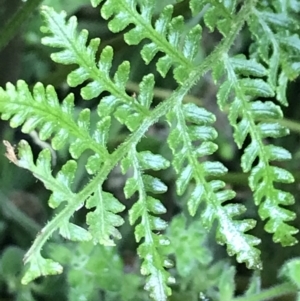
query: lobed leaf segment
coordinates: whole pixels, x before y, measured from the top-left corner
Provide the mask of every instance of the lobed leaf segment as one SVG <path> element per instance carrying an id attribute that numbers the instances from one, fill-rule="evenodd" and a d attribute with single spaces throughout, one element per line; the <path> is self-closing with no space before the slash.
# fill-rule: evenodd
<path id="1" fill-rule="evenodd" d="M 224 74 L 226 78 L 221 85 L 218 94 L 218 104 L 223 109 L 229 105 L 229 120 L 235 131 L 234 137 L 239 149 L 243 146 L 246 137 L 250 135 L 251 143 L 245 148 L 240 165 L 245 173 L 251 171 L 249 179 L 249 185 L 254 194 L 255 205 L 259 205 L 259 215 L 264 220 L 268 219 L 265 228 L 266 232 L 273 233 L 274 242 L 280 242 L 284 247 L 296 244 L 297 240 L 293 235 L 297 233 L 298 229 L 286 223 L 295 219 L 295 213 L 281 206 L 294 204 L 294 196 L 276 187 L 274 183 L 294 183 L 294 177 L 285 169 L 269 164 L 273 161 L 282 161 L 291 159 L 291 153 L 285 149 L 266 142 L 266 138 L 278 138 L 289 134 L 289 130 L 277 122 L 283 117 L 282 109 L 272 101 L 263 99 L 275 98 L 283 105 L 287 105 L 286 94 L 287 82 L 299 73 L 298 60 L 296 56 L 299 37 L 286 29 L 288 28 L 297 29 L 296 21 L 291 13 L 300 9 L 292 3 L 283 5 L 275 0 L 270 11 L 263 4 L 253 9 L 252 17 L 248 19 L 249 27 L 254 37 L 254 43 L 251 49 L 251 58 L 240 55 L 231 58 L 225 53 L 219 63 L 213 69 L 215 80 L 219 80 Z M 288 18 L 290 23 L 284 23 Z M 288 24 L 295 24 L 290 28 Z M 287 43 L 292 39 L 294 43 Z"/>

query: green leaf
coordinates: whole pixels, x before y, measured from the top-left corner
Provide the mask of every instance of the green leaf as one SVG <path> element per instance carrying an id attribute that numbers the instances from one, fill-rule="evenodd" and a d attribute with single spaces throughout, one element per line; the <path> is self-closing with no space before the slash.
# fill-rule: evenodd
<path id="1" fill-rule="evenodd" d="M 194 221 L 187 226 L 186 218 L 182 215 L 178 215 L 173 217 L 172 221 L 167 231 L 167 235 L 171 242 L 170 246 L 168 248 L 168 254 L 173 254 L 175 255 L 177 271 L 181 277 L 188 277 L 195 269 L 204 267 L 208 266 L 211 262 L 213 258 L 210 250 L 205 245 L 207 232 L 204 230 L 200 220 Z M 191 254 L 195 254 L 192 257 Z"/>
<path id="2" fill-rule="evenodd" d="M 188 186 L 192 178 L 193 174 L 193 169 L 191 165 L 187 165 L 182 171 L 176 181 L 176 183 L 177 191 L 178 195 L 182 195 L 184 193 Z"/>
<path id="3" fill-rule="evenodd" d="M 297 26 L 293 21 L 287 14 L 283 13 L 276 13 L 265 11 L 263 12 L 261 12 L 261 16 L 271 25 L 279 26 L 284 28 L 288 28 L 291 26 Z"/>
<path id="4" fill-rule="evenodd" d="M 143 241 L 138 248 L 138 254 L 143 259 L 141 267 L 141 274 L 147 276 L 145 288 L 155 300 L 167 300 L 167 296 L 170 295 L 171 291 L 168 285 L 172 279 L 164 268 L 169 267 L 162 248 L 170 243 L 163 235 L 157 233 L 157 231 L 161 231 L 166 229 L 168 223 L 158 217 L 152 215 L 165 213 L 165 207 L 156 199 L 147 195 L 148 192 L 155 193 L 161 193 L 166 191 L 167 187 L 158 179 L 143 173 L 142 164 L 145 164 L 145 158 L 149 157 L 153 159 L 153 154 L 146 152 L 138 154 L 133 146 L 129 153 L 126 165 L 131 161 L 134 172 L 134 176 L 127 181 L 134 189 L 128 188 L 132 191 L 137 190 L 139 195 L 139 199 L 129 211 L 129 220 L 132 225 L 139 220 L 141 220 L 135 228 L 135 237 L 137 242 Z M 159 159 L 161 167 L 166 167 L 166 160 L 161 161 L 161 157 L 156 157 L 155 161 Z"/>
<path id="5" fill-rule="evenodd" d="M 251 76 L 262 77 L 267 75 L 267 70 L 263 65 L 259 63 L 254 60 L 247 60 L 245 56 L 240 55 L 229 59 L 231 60 L 230 61 L 234 70 L 241 74 L 245 76 Z"/>
<path id="6" fill-rule="evenodd" d="M 291 153 L 282 147 L 280 147 L 272 145 L 267 145 L 266 148 L 268 155 L 270 161 L 279 161 L 290 160 L 292 157 Z"/>
<path id="7" fill-rule="evenodd" d="M 194 16 L 200 12 L 203 8 L 205 6 L 206 2 L 205 0 L 191 0 L 189 3 L 189 5 L 193 15 Z"/>
<path id="8" fill-rule="evenodd" d="M 281 104 L 285 106 L 288 106 L 288 102 L 286 96 L 286 91 L 288 82 L 288 78 L 282 71 L 279 76 L 278 85 L 276 89 L 276 98 L 280 103 Z"/>
<path id="9" fill-rule="evenodd" d="M 138 186 L 135 178 L 129 178 L 126 182 L 124 189 L 124 191 L 126 198 L 130 198 L 138 189 Z"/>
<path id="10" fill-rule="evenodd" d="M 61 183 L 62 188 L 60 189 L 71 194 L 72 194 L 72 192 L 70 188 L 75 175 L 75 173 L 77 169 L 77 165 L 76 161 L 71 160 L 66 163 L 58 173 L 56 177 L 56 181 L 60 183 Z M 62 201 L 66 201 L 67 200 L 64 192 L 64 194 L 63 194 L 56 189 L 50 186 L 49 189 L 53 189 L 53 193 L 49 200 L 49 206 L 52 208 L 56 208 L 60 205 Z M 38 158 L 37 165 L 40 164 L 39 159 L 40 158 L 42 153 L 41 153 Z"/>
<path id="11" fill-rule="evenodd" d="M 203 185 L 196 185 L 196 186 L 191 194 L 189 199 L 188 202 L 188 208 L 189 212 L 193 217 L 196 213 L 200 203 L 203 199 L 204 193 L 205 193 Z"/>
<path id="12" fill-rule="evenodd" d="M 279 276 L 287 279 L 297 286 L 299 289 L 300 285 L 300 259 L 298 258 L 294 258 L 284 263 L 279 272 Z"/>
<path id="13" fill-rule="evenodd" d="M 36 164 L 34 164 L 33 159 L 32 152 L 29 144 L 23 140 L 19 143 L 18 152 L 19 159 L 18 166 L 30 170 L 34 175 L 38 179 L 42 181 L 46 188 L 53 192 L 49 200 L 50 207 L 55 208 L 65 201 L 72 202 L 75 196 L 70 187 L 72 181 L 74 177 L 75 172 L 77 168 L 77 163 L 72 160 L 68 161 L 57 174 L 56 178 L 53 177 L 51 167 L 51 157 L 49 149 L 45 149 L 41 151 L 37 159 Z"/>
<path id="14" fill-rule="evenodd" d="M 188 103 L 188 104 L 183 105 L 183 112 L 185 116 L 186 121 L 191 122 L 195 124 L 202 125 L 214 123 L 216 119 L 215 115 L 203 108 L 199 107 L 196 105 L 192 103 Z"/>
<path id="15" fill-rule="evenodd" d="M 256 101 L 251 103 L 250 108 L 251 112 L 256 119 L 279 119 L 283 117 L 283 114 L 279 106 L 276 105 L 272 102 L 268 101 L 264 102 L 260 101 Z"/>
<path id="16" fill-rule="evenodd" d="M 225 110 L 224 109 L 228 100 L 228 98 L 233 87 L 232 83 L 229 81 L 225 81 L 220 87 L 217 94 L 218 105 L 219 105 L 221 110 Z"/>
<path id="17" fill-rule="evenodd" d="M 56 262 L 50 259 L 46 259 L 41 256 L 41 255 L 37 254 L 31 260 L 29 264 L 29 268 L 27 269 L 25 274 L 22 279 L 22 284 L 26 285 L 33 280 L 41 276 L 61 274 L 63 270 L 62 266 Z"/>
<path id="18" fill-rule="evenodd" d="M 86 230 L 74 224 L 67 222 L 65 222 L 60 228 L 60 229 L 59 233 L 65 238 L 69 240 L 76 241 L 88 241 L 92 239 L 92 237 L 90 233 Z"/>
<path id="19" fill-rule="evenodd" d="M 241 166 L 244 172 L 249 172 L 252 168 L 252 166 L 259 153 L 259 147 L 256 141 L 252 141 L 246 148 L 243 155 L 242 154 L 241 162 Z"/>
<path id="20" fill-rule="evenodd" d="M 145 187 L 146 191 L 147 191 L 158 194 L 166 192 L 168 188 L 167 187 L 160 179 L 153 177 L 149 175 L 143 175 L 143 180 Z"/>
<path id="21" fill-rule="evenodd" d="M 235 129 L 234 136 L 235 141 L 237 144 L 239 148 L 241 148 L 246 138 L 249 133 L 251 124 L 250 123 L 247 119 L 242 119 L 242 121 L 238 123 Z"/>
<path id="22" fill-rule="evenodd" d="M 295 34 L 296 35 L 287 36 L 289 37 L 284 37 L 280 39 L 280 42 L 287 47 L 291 48 L 292 49 L 298 53 L 299 53 L 300 49 L 300 41 L 299 36 Z"/>
<path id="23" fill-rule="evenodd" d="M 240 80 L 239 81 L 241 86 L 244 90 L 244 93 L 250 95 L 250 96 L 261 97 L 272 97 L 274 96 L 274 92 L 270 85 L 268 84 L 264 81 L 260 79 L 242 79 Z"/>
<path id="24" fill-rule="evenodd" d="M 262 138 L 268 137 L 277 138 L 288 135 L 290 131 L 283 126 L 277 123 L 271 122 L 262 122 L 258 124 L 257 129 L 259 132 Z"/>
<path id="25" fill-rule="evenodd" d="M 139 88 L 140 92 L 138 96 L 138 100 L 141 105 L 146 108 L 149 109 L 153 99 L 153 91 L 155 83 L 153 74 L 149 74 L 145 76 L 144 76 L 140 84 L 139 83 Z"/>
<path id="26" fill-rule="evenodd" d="M 235 288 L 235 273 L 236 273 L 234 265 L 229 267 L 226 267 L 223 271 L 220 277 L 219 287 L 220 301 L 226 301 L 231 300 L 234 298 Z"/>
<path id="27" fill-rule="evenodd" d="M 145 169 L 159 170 L 168 168 L 170 165 L 169 161 L 168 161 L 163 157 L 160 155 L 156 155 L 152 153 L 149 151 L 146 151 L 138 153 L 138 159 L 140 163 L 142 168 Z"/>
<path id="28" fill-rule="evenodd" d="M 189 134 L 191 139 L 194 140 L 198 140 L 207 141 L 216 139 L 218 134 L 217 133 L 215 129 L 209 126 L 189 126 L 188 131 Z"/>
<path id="29" fill-rule="evenodd" d="M 86 208 L 90 209 L 96 207 L 94 211 L 88 213 L 86 217 L 86 221 L 89 226 L 89 231 L 92 236 L 93 242 L 102 244 L 106 246 L 113 246 L 116 244 L 112 238 L 121 239 L 121 233 L 115 228 L 122 225 L 124 221 L 117 213 L 122 212 L 125 208 L 112 194 L 102 191 L 101 187 L 98 187 L 94 194 L 87 200 L 86 204 Z"/>

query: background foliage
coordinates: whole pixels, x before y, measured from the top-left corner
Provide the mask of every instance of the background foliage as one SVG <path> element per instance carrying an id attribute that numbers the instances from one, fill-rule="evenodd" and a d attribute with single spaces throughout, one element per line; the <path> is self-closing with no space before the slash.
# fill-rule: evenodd
<path id="1" fill-rule="evenodd" d="M 1 138 L 14 144 L 23 139 L 18 151 L 18 167 L 6 160 L 4 145 L 0 146 L 0 210 L 0 299 L 9 300 L 150 300 L 149 294 L 157 300 L 266 300 L 284 295 L 285 300 L 295 300 L 300 282 L 298 216 L 297 196 L 299 192 L 299 109 L 299 1 L 263 1 L 251 10 L 251 20 L 240 30 L 226 25 L 243 23 L 237 15 L 245 1 L 158 1 L 150 11 L 151 1 L 144 1 L 143 18 L 151 25 L 146 32 L 142 27 L 138 10 L 121 8 L 120 1 L 90 1 L 96 6 L 101 2 L 102 14 L 86 0 L 74 1 L 54 0 L 18 2 L 1 0 L 0 75 L 0 111 L 3 120 L 0 124 Z M 27 251 L 43 226 L 63 212 L 65 218 L 57 233 L 50 229 L 51 239 L 47 242 L 36 240 L 34 252 Z M 115 159 L 118 164 L 107 176 L 99 175 L 100 186 L 91 184 L 99 166 L 108 166 Z M 212 71 L 197 79 L 196 67 L 217 51 L 223 55 L 203 67 Z M 57 274 L 64 267 L 64 274 L 45 277 L 23 285 L 41 274 Z M 140 141 L 136 146 L 125 142 L 130 133 Z M 193 75 L 196 79 L 186 92 L 184 82 Z M 154 109 L 161 118 L 147 124 Z M 143 134 L 138 127 L 144 122 L 148 130 Z M 95 54 L 101 68 L 93 67 Z M 78 19 L 78 29 L 74 19 L 66 22 L 74 14 Z M 89 195 L 84 208 L 82 198 Z M 32 118 L 40 108 L 39 117 Z M 41 8 L 42 4 L 55 9 Z M 117 159 L 123 151 L 122 161 Z M 58 14 L 63 9 L 67 15 Z M 175 4 L 173 11 L 168 4 Z M 23 257 L 28 264 L 24 268 Z M 228 43 L 221 43 L 223 37 Z"/>

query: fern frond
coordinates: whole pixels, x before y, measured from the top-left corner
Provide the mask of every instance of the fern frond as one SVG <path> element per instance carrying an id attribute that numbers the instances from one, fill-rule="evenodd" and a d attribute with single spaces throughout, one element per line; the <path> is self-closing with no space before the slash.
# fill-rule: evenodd
<path id="1" fill-rule="evenodd" d="M 288 81 L 296 78 L 300 74 L 299 61 L 300 40 L 298 35 L 296 34 L 299 27 L 298 21 L 293 14 L 297 9 L 291 2 L 287 1 L 285 5 L 284 5 L 278 1 L 273 1 L 272 5 L 268 5 L 268 9 L 263 5 L 258 6 L 258 8 L 253 9 L 253 16 L 248 21 L 249 28 L 255 40 L 250 49 L 251 55 L 259 61 L 260 60 L 269 66 L 268 81 L 274 90 L 276 89 L 276 98 L 282 105 L 287 106 L 286 91 Z"/>
<path id="2" fill-rule="evenodd" d="M 53 192 L 49 200 L 50 207 L 54 208 L 58 206 L 63 202 L 67 202 L 69 206 L 71 213 L 63 219 L 53 225 L 49 231 L 48 236 L 57 230 L 65 238 L 77 241 L 87 241 L 92 239 L 91 234 L 83 228 L 69 222 L 69 219 L 79 205 L 81 205 L 73 200 L 77 200 L 77 196 L 72 191 L 70 186 L 76 170 L 77 165 L 75 161 L 71 160 L 66 163 L 56 177 L 53 177 L 51 170 L 51 157 L 49 149 L 44 149 L 39 155 L 35 163 L 34 163 L 31 149 L 27 142 L 24 140 L 20 142 L 18 150 L 18 160 L 15 164 L 32 172 L 35 177 L 43 182 L 46 188 Z M 29 264 L 28 270 L 21 281 L 25 284 L 42 275 L 50 275 L 57 274 L 62 272 L 62 267 L 56 262 L 50 259 L 43 258 L 40 253 L 43 244 L 39 244 L 34 250 L 34 253 L 29 253 L 24 257 L 24 262 Z M 43 241 L 43 230 L 38 235 Z"/>
<path id="3" fill-rule="evenodd" d="M 185 79 L 194 67 L 196 63 L 197 55 L 199 51 L 199 43 L 202 31 L 200 25 L 197 25 L 187 32 L 184 24 L 184 20 L 182 16 L 172 18 L 173 6 L 171 5 L 166 6 L 155 22 L 154 27 L 152 24 L 152 18 L 154 13 L 155 5 L 155 0 L 139 1 L 139 8 L 137 0 L 109 0 L 104 3 L 101 9 L 102 16 L 106 19 L 113 18 L 108 22 L 109 29 L 113 32 L 118 32 L 126 28 L 131 24 L 134 24 L 134 28 L 127 31 L 124 36 L 125 41 L 130 45 L 134 45 L 138 44 L 144 39 L 148 39 L 152 42 L 145 44 L 141 52 L 141 56 L 148 65 L 159 51 L 165 54 L 157 61 L 157 69 L 160 74 L 165 77 L 170 68 L 174 65 L 174 77 L 179 83 L 183 83 Z M 95 7 L 103 1 L 93 1 L 92 3 Z"/>
<path id="4" fill-rule="evenodd" d="M 97 97 L 104 91 L 110 92 L 111 95 L 103 98 L 103 101 L 115 103 L 128 103 L 137 110 L 141 114 L 147 113 L 143 107 L 136 102 L 133 97 L 128 96 L 125 90 L 125 86 L 129 76 L 130 68 L 129 62 L 125 61 L 121 64 L 115 74 L 113 79 L 110 78 L 110 70 L 112 63 L 113 55 L 113 51 L 112 47 L 108 46 L 103 49 L 97 64 L 96 61 L 96 54 L 100 43 L 100 39 L 91 39 L 87 46 L 88 34 L 87 30 L 83 30 L 77 34 L 77 19 L 73 17 L 66 21 L 66 12 L 57 13 L 51 8 L 44 6 L 42 11 L 45 21 L 45 25 L 42 30 L 47 36 L 42 39 L 42 44 L 52 47 L 58 48 L 62 50 L 52 54 L 51 57 L 55 62 L 63 64 L 74 64 L 79 66 L 67 76 L 67 83 L 73 88 L 87 81 L 91 81 L 81 88 L 81 94 L 83 98 L 88 100 Z"/>
<path id="5" fill-rule="evenodd" d="M 75 241 L 87 241 L 92 240 L 100 243 L 104 245 L 114 245 L 112 238 L 120 239 L 120 234 L 116 228 L 124 222 L 122 218 L 115 214 L 123 211 L 125 207 L 110 194 L 102 191 L 99 187 L 98 181 L 94 181 L 97 185 L 98 189 L 91 189 L 96 192 L 87 199 L 86 206 L 88 209 L 96 207 L 96 210 L 87 214 L 87 223 L 89 226 L 89 231 L 68 221 L 77 209 L 82 207 L 84 202 L 86 193 L 82 195 L 72 192 L 71 186 L 77 166 L 76 162 L 72 160 L 68 161 L 57 174 L 55 178 L 52 174 L 50 150 L 48 149 L 42 150 L 34 164 L 33 157 L 30 147 L 26 141 L 21 141 L 18 150 L 18 161 L 14 162 L 20 167 L 30 170 L 36 178 L 42 181 L 45 187 L 53 192 L 49 200 L 49 206 L 55 208 L 64 202 L 68 203 L 65 207 L 39 234 L 34 244 L 24 258 L 24 262 L 29 264 L 29 268 L 26 273 L 22 281 L 26 283 L 42 275 L 50 275 L 59 273 L 63 270 L 59 264 L 49 259 L 44 259 L 40 254 L 42 246 L 49 237 L 57 230 L 64 238 Z"/>
<path id="6" fill-rule="evenodd" d="M 86 169 L 93 177 L 83 190 L 77 193 L 72 193 L 71 184 L 76 168 L 74 161 L 70 160 L 54 178 L 51 171 L 49 151 L 45 150 L 40 155 L 36 163 L 33 162 L 31 151 L 25 144 L 21 142 L 18 165 L 28 169 L 50 189 L 54 192 L 49 200 L 51 207 L 66 206 L 42 229 L 25 257 L 25 262 L 29 262 L 29 270 L 22 282 L 27 282 L 41 275 L 59 273 L 62 268 L 56 263 L 40 256 L 40 250 L 56 229 L 66 238 L 76 240 L 90 240 L 108 245 L 113 245 L 112 239 L 121 237 L 117 228 L 123 221 L 117 214 L 125 208 L 111 195 L 101 190 L 103 183 L 112 169 L 122 160 L 123 171 L 133 168 L 134 174 L 126 183 L 124 191 L 127 199 L 137 192 L 140 197 L 130 211 L 130 224 L 138 222 L 135 233 L 137 242 L 143 241 L 137 251 L 143 260 L 142 273 L 147 275 L 146 288 L 156 300 L 165 301 L 170 293 L 169 283 L 174 280 L 165 269 L 171 266 L 165 255 L 162 248 L 170 242 L 158 232 L 166 230 L 166 223 L 156 215 L 165 213 L 165 209 L 159 200 L 149 195 L 166 192 L 167 187 L 162 181 L 146 173 L 147 169 L 158 170 L 167 168 L 169 164 L 163 157 L 147 152 L 137 153 L 136 146 L 149 128 L 160 118 L 171 112 L 169 122 L 176 125 L 177 130 L 171 134 L 170 145 L 176 154 L 173 164 L 179 176 L 177 184 L 179 194 L 183 194 L 193 179 L 196 184 L 188 205 L 191 215 L 195 214 L 201 202 L 206 201 L 206 207 L 203 213 L 203 220 L 206 227 L 211 227 L 213 220 L 218 219 L 217 239 L 222 243 L 226 243 L 230 254 L 237 254 L 238 261 L 247 263 L 248 267 L 260 267 L 259 252 L 255 247 L 260 241 L 244 233 L 255 226 L 252 220 L 237 221 L 233 218 L 245 210 L 244 205 L 223 205 L 234 197 L 234 191 L 224 189 L 225 183 L 221 181 L 208 181 L 206 177 L 223 175 L 227 169 L 219 162 L 200 162 L 201 157 L 214 153 L 216 146 L 212 141 L 217 135 L 211 124 L 214 120 L 212 114 L 193 105 L 182 106 L 181 101 L 198 79 L 213 66 L 223 53 L 227 53 L 236 36 L 241 29 L 249 13 L 249 9 L 255 1 L 247 0 L 231 23 L 232 27 L 220 44 L 203 63 L 197 65 L 197 56 L 201 30 L 199 25 L 186 32 L 184 28 L 184 21 L 182 17 L 172 18 L 172 6 L 166 7 L 153 27 L 151 20 L 155 1 L 141 1 L 140 7 L 135 0 L 107 0 L 102 8 L 102 14 L 106 17 L 114 16 L 110 24 L 111 29 L 117 31 L 133 23 L 133 29 L 128 32 L 125 38 L 128 43 L 135 44 L 146 38 L 151 40 L 143 49 L 142 54 L 146 62 L 151 62 L 158 50 L 163 53 L 157 64 L 158 71 L 164 76 L 172 66 L 179 86 L 169 98 L 150 111 L 150 106 L 153 96 L 154 76 L 150 74 L 145 76 L 140 86 L 141 92 L 139 96 L 128 96 L 124 88 L 129 77 L 130 67 L 128 62 L 123 62 L 112 77 L 110 75 L 113 56 L 113 51 L 111 47 L 104 48 L 98 61 L 96 57 L 100 42 L 99 38 L 88 41 L 87 31 L 76 32 L 77 22 L 73 16 L 66 22 L 66 13 L 59 14 L 49 8 L 42 8 L 46 24 L 42 29 L 47 35 L 43 40 L 43 44 L 60 49 L 50 57 L 57 63 L 77 65 L 76 69 L 68 75 L 68 83 L 74 87 L 84 83 L 81 93 L 84 99 L 98 97 L 104 90 L 111 95 L 101 99 L 97 114 L 102 117 L 92 134 L 89 130 L 90 114 L 89 110 L 83 110 L 75 122 L 72 113 L 72 97 L 68 96 L 60 107 L 51 87 L 45 90 L 40 84 L 36 87 L 42 91 L 32 97 L 27 88 L 21 88 L 20 92 L 25 91 L 25 97 L 12 87 L 12 96 L 1 90 L 4 100 L 0 102 L 1 115 L 6 119 L 11 119 L 15 127 L 23 124 L 24 130 L 28 131 L 38 126 L 42 132 L 42 138 L 57 137 L 56 148 L 61 148 L 63 139 L 75 138 L 70 147 L 70 152 L 75 160 L 89 147 L 95 154 L 88 159 Z M 110 154 L 105 150 L 112 114 L 132 132 L 124 142 Z M 88 231 L 69 222 L 70 218 L 78 208 L 82 207 L 86 200 L 86 208 L 96 210 L 87 214 Z M 35 111 L 18 112 L 18 98 L 24 107 L 28 101 Z M 244 81 L 242 86 L 255 95 L 256 88 Z M 268 89 L 259 81 L 261 92 Z M 15 99 L 10 108 L 6 109 L 11 98 Z M 51 97 L 44 96 L 49 89 Z M 235 0 L 230 8 L 234 11 Z M 36 105 L 45 110 L 40 112 Z M 94 0 L 94 5 L 102 2 Z M 31 119 L 33 114 L 38 117 Z"/>
<path id="7" fill-rule="evenodd" d="M 131 197 L 137 191 L 140 198 L 138 200 L 129 211 L 129 220 L 133 226 L 139 219 L 140 221 L 135 230 L 136 241 L 139 242 L 143 239 L 143 241 L 138 248 L 138 254 L 143 260 L 141 268 L 141 273 L 148 276 L 145 288 L 155 300 L 162 301 L 166 301 L 171 292 L 167 284 L 174 281 L 166 270 L 171 264 L 164 256 L 163 247 L 170 243 L 165 236 L 158 232 L 163 231 L 167 228 L 167 223 L 157 216 L 166 212 L 165 208 L 160 201 L 150 196 L 149 193 L 157 194 L 166 192 L 167 188 L 160 180 L 149 175 L 143 174 L 145 170 L 151 169 L 156 170 L 164 169 L 169 166 L 169 162 L 160 155 L 155 155 L 150 152 L 143 152 L 137 153 L 134 146 L 132 147 L 127 157 L 122 162 L 122 168 L 125 173 L 131 164 L 134 172 L 133 177 L 128 179 L 125 186 L 124 191 L 127 198 Z"/>
<path id="8" fill-rule="evenodd" d="M 225 36 L 229 33 L 233 19 L 236 9 L 236 4 L 237 6 L 236 0 L 230 1 L 223 1 L 212 0 L 214 1 L 208 0 L 190 0 L 190 7 L 193 15 L 201 14 L 199 13 L 203 12 L 204 16 L 204 22 L 207 27 L 212 31 L 216 29 Z"/>
<path id="9" fill-rule="evenodd" d="M 234 136 L 236 143 L 240 149 L 243 145 L 248 134 L 251 138 L 251 142 L 246 148 L 242 157 L 241 165 L 244 172 L 252 171 L 249 180 L 249 184 L 254 193 L 255 204 L 259 206 L 259 214 L 263 220 L 269 219 L 265 227 L 266 231 L 274 234 L 273 238 L 275 242 L 279 242 L 283 245 L 294 245 L 297 241 L 293 235 L 297 233 L 297 229 L 285 223 L 292 220 L 296 217 L 293 212 L 281 207 L 283 205 L 290 205 L 295 201 L 291 194 L 275 188 L 275 183 L 290 183 L 294 181 L 293 176 L 287 171 L 281 168 L 270 165 L 273 160 L 279 161 L 291 159 L 291 154 L 285 149 L 281 147 L 277 147 L 271 144 L 265 145 L 264 138 L 276 138 L 284 136 L 288 134 L 288 130 L 275 121 L 262 121 L 271 119 L 274 120 L 282 118 L 282 112 L 279 106 L 270 101 L 264 101 L 259 100 L 251 101 L 253 98 L 268 97 L 275 96 L 272 87 L 267 83 L 261 79 L 240 78 L 242 74 L 249 73 L 253 76 L 257 76 L 260 72 L 256 72 L 260 69 L 264 68 L 256 62 L 249 67 L 249 61 L 243 58 L 245 64 L 240 64 L 240 68 L 236 68 L 236 59 L 229 58 L 228 55 L 223 55 L 222 61 L 224 65 L 224 72 L 226 72 L 228 80 L 222 84 L 218 97 L 221 108 L 229 103 L 229 120 L 235 131 Z M 253 167 L 254 162 L 258 159 L 258 164 Z M 253 73 L 253 66 L 257 67 Z M 261 77 L 265 74 L 261 73 Z"/>
<path id="10" fill-rule="evenodd" d="M 187 104 L 183 105 L 177 104 L 168 116 L 168 121 L 172 127 L 168 142 L 174 154 L 173 166 L 178 176 L 176 183 L 178 195 L 182 195 L 190 184 L 191 180 L 195 179 L 195 186 L 188 200 L 188 208 L 191 215 L 195 215 L 200 203 L 205 202 L 206 207 L 201 215 L 202 222 L 206 229 L 211 228 L 214 220 L 218 219 L 217 239 L 219 243 L 227 245 L 227 250 L 230 255 L 236 254 L 238 262 L 246 262 L 250 268 L 260 268 L 260 252 L 255 246 L 259 244 L 260 240 L 250 235 L 244 233 L 255 226 L 255 220 L 247 220 L 239 221 L 232 219 L 236 216 L 243 213 L 247 209 L 239 204 L 234 204 L 221 205 L 233 198 L 236 194 L 231 190 L 224 190 L 225 183 L 221 181 L 209 181 L 206 177 L 213 176 L 219 176 L 225 174 L 228 170 L 219 162 L 200 162 L 200 158 L 205 156 L 210 155 L 216 151 L 217 147 L 212 141 L 216 138 L 217 134 L 211 125 L 215 120 L 215 116 L 204 109 L 200 108 L 193 104 Z M 188 127 L 187 123 L 192 123 Z"/>
<path id="11" fill-rule="evenodd" d="M 0 107 L 1 119 L 6 120 L 10 120 L 10 126 L 14 127 L 22 126 L 23 133 L 29 133 L 35 129 L 39 130 L 39 136 L 41 140 L 46 140 L 52 138 L 51 142 L 54 149 L 61 149 L 65 144 L 70 143 L 70 152 L 74 159 L 78 158 L 85 149 L 91 149 L 99 156 L 101 156 L 104 161 L 108 154 L 105 144 L 101 144 L 90 136 L 89 128 L 90 118 L 90 111 L 86 108 L 80 113 L 76 123 L 73 115 L 74 99 L 73 95 L 69 94 L 60 105 L 55 89 L 51 86 L 44 87 L 41 83 L 36 83 L 31 94 L 26 83 L 20 80 L 16 86 L 9 83 L 6 86 L 6 90 L 0 88 Z M 96 136 L 100 134 L 96 130 L 94 134 Z"/>

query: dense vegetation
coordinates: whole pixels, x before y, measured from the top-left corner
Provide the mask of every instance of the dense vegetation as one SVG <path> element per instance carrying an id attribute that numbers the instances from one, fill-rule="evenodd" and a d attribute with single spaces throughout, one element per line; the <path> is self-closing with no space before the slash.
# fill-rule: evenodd
<path id="1" fill-rule="evenodd" d="M 1 247 L 0 268 L 0 297 L 15 300 L 157 300 L 182 300 L 261 301 L 283 296 L 300 299 L 300 266 L 298 236 L 299 152 L 298 141 L 300 130 L 298 105 L 300 64 L 300 2 L 296 0 L 259 1 L 255 0 L 176 0 L 93 0 L 89 1 L 27 0 L 16 11 L 14 1 L 7 1 L 0 12 L 3 20 L 0 42 L 1 51 L 0 104 L 1 131 L 0 218 Z"/>

